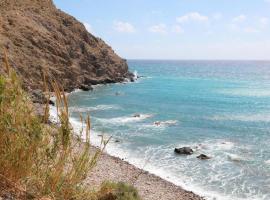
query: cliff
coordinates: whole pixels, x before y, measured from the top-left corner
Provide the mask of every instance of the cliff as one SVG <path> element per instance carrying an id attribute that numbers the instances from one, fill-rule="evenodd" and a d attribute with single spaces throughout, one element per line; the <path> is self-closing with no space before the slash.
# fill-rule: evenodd
<path id="1" fill-rule="evenodd" d="M 128 67 L 126 61 L 122 59 L 102 40 L 94 36 L 86 30 L 82 23 L 78 22 L 75 18 L 57 9 L 51 0 L 0 0 L 0 47 L 1 51 L 6 47 L 8 54 L 10 63 L 21 77 L 25 88 L 30 91 L 43 88 L 42 72 L 45 71 L 51 79 L 55 79 L 63 86 L 66 91 L 71 91 L 76 88 L 83 88 L 92 84 L 122 82 L 127 78 L 131 78 L 132 74 L 128 72 Z M 2 65 L 0 70 L 4 71 Z"/>

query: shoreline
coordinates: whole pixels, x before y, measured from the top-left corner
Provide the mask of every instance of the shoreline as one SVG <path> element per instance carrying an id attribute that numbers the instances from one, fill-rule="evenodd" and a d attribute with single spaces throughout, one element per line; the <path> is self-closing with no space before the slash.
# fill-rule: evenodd
<path id="1" fill-rule="evenodd" d="M 118 157 L 111 155 L 106 152 L 104 152 L 100 157 L 95 167 L 86 180 L 86 184 L 88 184 L 97 187 L 104 181 L 121 181 L 135 186 L 143 200 L 171 200 L 175 199 L 188 200 L 204 200 L 204 198 L 194 193 L 194 192 L 183 189 L 181 186 L 178 186 L 171 182 L 164 179 L 159 176 L 145 170 L 141 169 L 130 163 Z M 92 145 L 91 151 L 95 151 L 98 149 Z"/>
<path id="2" fill-rule="evenodd" d="M 117 156 L 112 152 L 114 148 L 113 141 L 112 141 L 107 144 L 111 147 L 109 148 L 107 146 L 98 161 L 93 171 L 91 171 L 89 175 L 86 179 L 85 183 L 97 187 L 104 181 L 121 181 L 135 186 L 143 200 L 171 200 L 175 199 L 188 200 L 202 200 L 206 199 L 191 191 L 173 183 L 173 182 L 165 179 L 160 176 L 135 165 L 129 162 L 128 159 L 122 159 L 120 154 Z M 95 151 L 99 148 L 98 144 L 100 144 L 100 139 L 98 135 L 99 134 L 92 130 L 91 139 L 91 152 Z M 76 119 L 71 117 L 70 122 L 75 132 L 79 130 L 81 123 L 78 123 Z M 55 122 L 56 116 L 55 107 L 50 106 L 50 118 Z M 80 90 L 76 90 L 75 92 Z"/>

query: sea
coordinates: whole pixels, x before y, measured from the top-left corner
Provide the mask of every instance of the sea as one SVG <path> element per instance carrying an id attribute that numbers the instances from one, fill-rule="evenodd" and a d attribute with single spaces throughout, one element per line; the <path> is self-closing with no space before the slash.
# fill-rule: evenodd
<path id="1" fill-rule="evenodd" d="M 81 126 L 80 115 L 86 116 L 90 114 L 91 122 L 91 143 L 99 146 L 102 134 L 106 138 L 112 137 L 106 148 L 107 153 L 121 158 L 138 167 L 148 171 L 176 184 L 194 192 L 210 200 L 270 200 L 270 61 L 204 61 L 142 60 L 128 60 L 129 69 L 139 78 L 134 82 L 130 82 L 95 86 L 93 91 L 75 91 L 69 95 L 69 107 L 71 114 L 71 121 L 75 129 L 79 130 Z M 174 148 L 191 147 L 194 151 L 193 155 L 186 156 L 174 154 Z M 202 153 L 212 158 L 208 160 L 201 160 L 196 157 Z"/>

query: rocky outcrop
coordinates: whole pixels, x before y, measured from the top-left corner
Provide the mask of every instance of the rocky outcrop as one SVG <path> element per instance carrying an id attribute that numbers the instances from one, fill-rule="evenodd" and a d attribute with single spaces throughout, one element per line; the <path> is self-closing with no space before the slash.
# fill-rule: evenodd
<path id="1" fill-rule="evenodd" d="M 197 156 L 198 159 L 205 160 L 211 159 L 212 158 L 204 154 L 199 154 L 201 155 Z"/>
<path id="2" fill-rule="evenodd" d="M 91 89 L 90 85 L 105 83 L 110 83 L 121 82 L 128 78 L 132 78 L 132 74 L 128 72 L 128 67 L 126 61 L 122 59 L 102 40 L 87 32 L 84 26 L 73 17 L 63 12 L 56 8 L 51 0 L 0 0 L 0 54 L 3 56 L 2 52 L 3 48 L 7 49 L 10 63 L 21 76 L 25 88 L 29 90 L 43 89 L 43 83 L 42 74 L 44 70 L 50 79 L 55 79 L 61 84 L 66 91 L 71 91 L 76 88 Z M 3 65 L 1 69 L 3 72 Z"/>
<path id="3" fill-rule="evenodd" d="M 193 150 L 189 147 L 183 147 L 181 148 L 175 148 L 174 152 L 178 154 L 186 155 L 190 155 L 193 154 Z"/>

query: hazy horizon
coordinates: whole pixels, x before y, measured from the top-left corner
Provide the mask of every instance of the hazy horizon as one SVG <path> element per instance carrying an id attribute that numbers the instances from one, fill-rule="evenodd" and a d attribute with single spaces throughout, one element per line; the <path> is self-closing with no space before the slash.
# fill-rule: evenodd
<path id="1" fill-rule="evenodd" d="M 239 59 L 175 59 L 173 58 L 169 59 L 165 59 L 153 58 L 155 59 L 149 58 L 122 58 L 124 59 L 128 61 L 128 60 L 133 61 L 137 61 L 135 60 L 142 61 L 188 61 L 200 61 L 205 62 L 203 61 L 209 62 L 213 61 L 213 62 L 217 61 L 232 62 L 270 62 L 270 59 L 266 60 L 260 59 L 241 59 L 243 60 Z"/>

